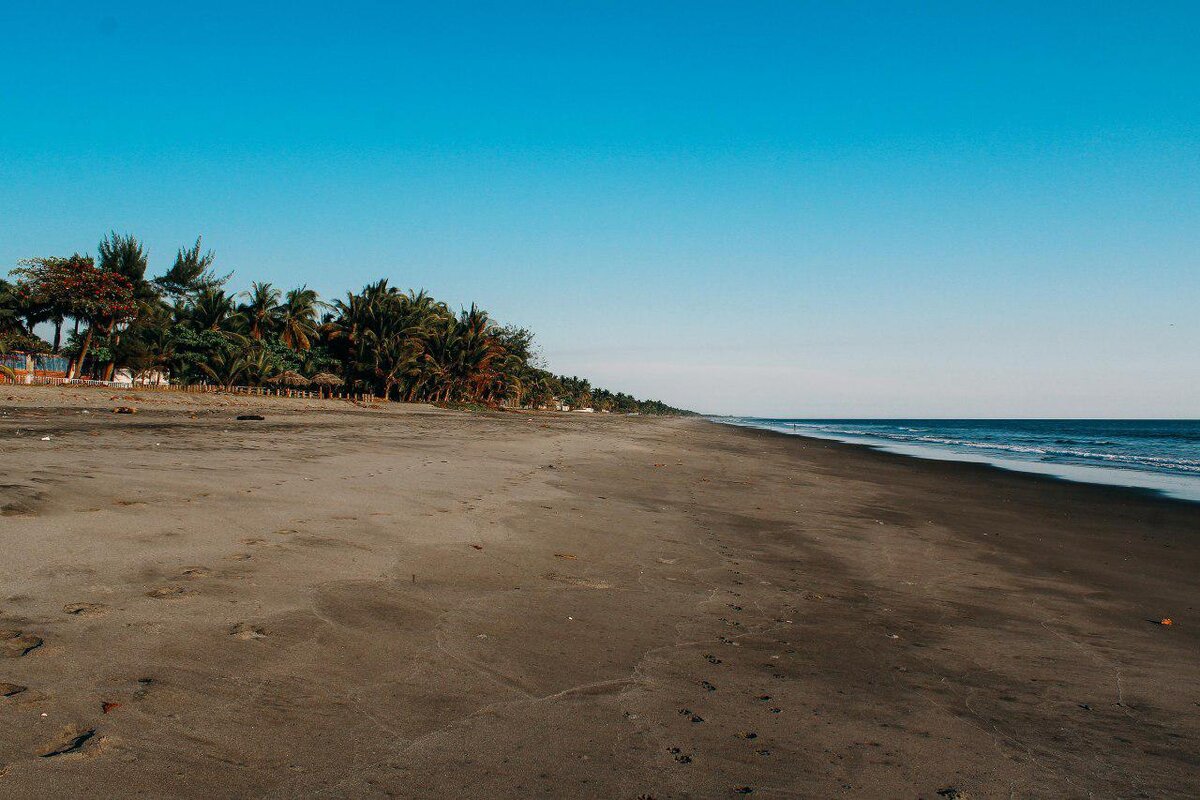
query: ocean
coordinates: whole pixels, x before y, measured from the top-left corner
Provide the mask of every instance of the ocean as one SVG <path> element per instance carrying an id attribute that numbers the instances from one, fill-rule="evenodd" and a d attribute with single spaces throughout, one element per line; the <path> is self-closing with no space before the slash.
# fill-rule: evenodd
<path id="1" fill-rule="evenodd" d="M 868 445 L 886 451 L 925 458 L 980 462 L 1011 470 L 1038 473 L 1069 480 L 1149 489 L 1177 498 L 1200 502 L 1200 420 L 935 420 L 783 419 L 744 417 L 714 417 L 717 421 L 787 433 Z"/>

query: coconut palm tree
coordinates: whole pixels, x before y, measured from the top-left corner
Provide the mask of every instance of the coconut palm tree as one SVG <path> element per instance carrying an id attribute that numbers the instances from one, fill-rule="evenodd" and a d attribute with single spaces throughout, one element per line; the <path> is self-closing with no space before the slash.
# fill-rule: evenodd
<path id="1" fill-rule="evenodd" d="M 199 365 L 204 374 L 220 385 L 227 389 L 231 388 L 237 381 L 251 366 L 251 361 L 243 354 L 231 352 L 213 351 L 207 361 Z"/>
<path id="2" fill-rule="evenodd" d="M 261 282 L 252 282 L 250 291 L 245 293 L 248 299 L 238 310 L 247 325 L 249 337 L 257 341 L 277 329 L 280 318 L 280 292 L 269 283 Z"/>
<path id="3" fill-rule="evenodd" d="M 267 351 L 259 347 L 246 356 L 246 363 L 244 375 L 249 384 L 259 386 L 269 382 L 271 378 L 280 372 L 275 361 Z"/>
<path id="4" fill-rule="evenodd" d="M 190 300 L 176 307 L 182 309 L 184 322 L 197 331 L 230 329 L 240 318 L 237 313 L 234 298 L 220 288 L 207 288 L 201 290 Z"/>
<path id="5" fill-rule="evenodd" d="M 302 351 L 310 349 L 312 339 L 317 333 L 317 316 L 321 304 L 315 291 L 303 286 L 287 292 L 283 302 L 277 308 L 280 332 L 280 340 L 291 349 Z"/>
<path id="6" fill-rule="evenodd" d="M 11 334 L 22 334 L 26 332 L 22 320 L 23 315 L 21 302 L 16 293 L 16 287 L 4 279 L 0 279 L 0 335 Z"/>

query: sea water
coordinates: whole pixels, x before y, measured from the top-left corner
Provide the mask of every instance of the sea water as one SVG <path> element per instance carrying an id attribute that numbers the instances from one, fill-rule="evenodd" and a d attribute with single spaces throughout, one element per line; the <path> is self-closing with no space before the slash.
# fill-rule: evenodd
<path id="1" fill-rule="evenodd" d="M 718 421 L 802 435 L 868 445 L 892 452 L 927 458 L 987 463 L 1002 468 L 1049 475 L 1064 479 L 1149 489 L 1182 499 L 1200 502 L 1200 420 L 931 420 L 788 419 L 784 418 L 718 417 Z"/>

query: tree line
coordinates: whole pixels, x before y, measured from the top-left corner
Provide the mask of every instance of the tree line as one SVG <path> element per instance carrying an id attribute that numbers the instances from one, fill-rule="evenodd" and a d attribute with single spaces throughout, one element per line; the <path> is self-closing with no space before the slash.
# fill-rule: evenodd
<path id="1" fill-rule="evenodd" d="M 424 291 L 401 291 L 384 279 L 327 302 L 306 286 L 283 291 L 266 282 L 253 282 L 248 290 L 237 294 L 225 288 L 233 274 L 216 271 L 213 251 L 203 249 L 201 240 L 179 249 L 171 266 L 157 277 L 148 277 L 148 251 L 134 236 L 111 233 L 99 243 L 96 259 L 86 255 L 29 258 L 10 272 L 11 281 L 0 279 L 0 348 L 69 356 L 71 377 L 91 376 L 108 381 L 117 369 L 128 369 L 135 375 L 166 373 L 173 383 L 259 386 L 286 376 L 296 382 L 314 377 L 337 382 L 350 391 L 407 401 L 543 407 L 566 406 L 624 413 L 663 414 L 687 413 L 666 404 L 592 386 L 586 378 L 558 376 L 543 368 L 529 329 L 499 324 L 475 304 L 456 312 Z M 37 326 L 53 331 L 49 342 L 34 333 Z"/>

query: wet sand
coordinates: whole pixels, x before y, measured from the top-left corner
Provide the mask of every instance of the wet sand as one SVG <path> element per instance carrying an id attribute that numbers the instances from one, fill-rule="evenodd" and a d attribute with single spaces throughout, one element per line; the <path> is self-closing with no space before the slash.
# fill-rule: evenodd
<path id="1" fill-rule="evenodd" d="M 650 797 L 1196 797 L 1200 786 L 1200 506 L 960 464 L 918 461 L 847 445 L 720 426 L 700 420 L 460 413 L 422 407 L 5 386 L 0 395 L 0 695 L 0 797 L 37 797 Z"/>

